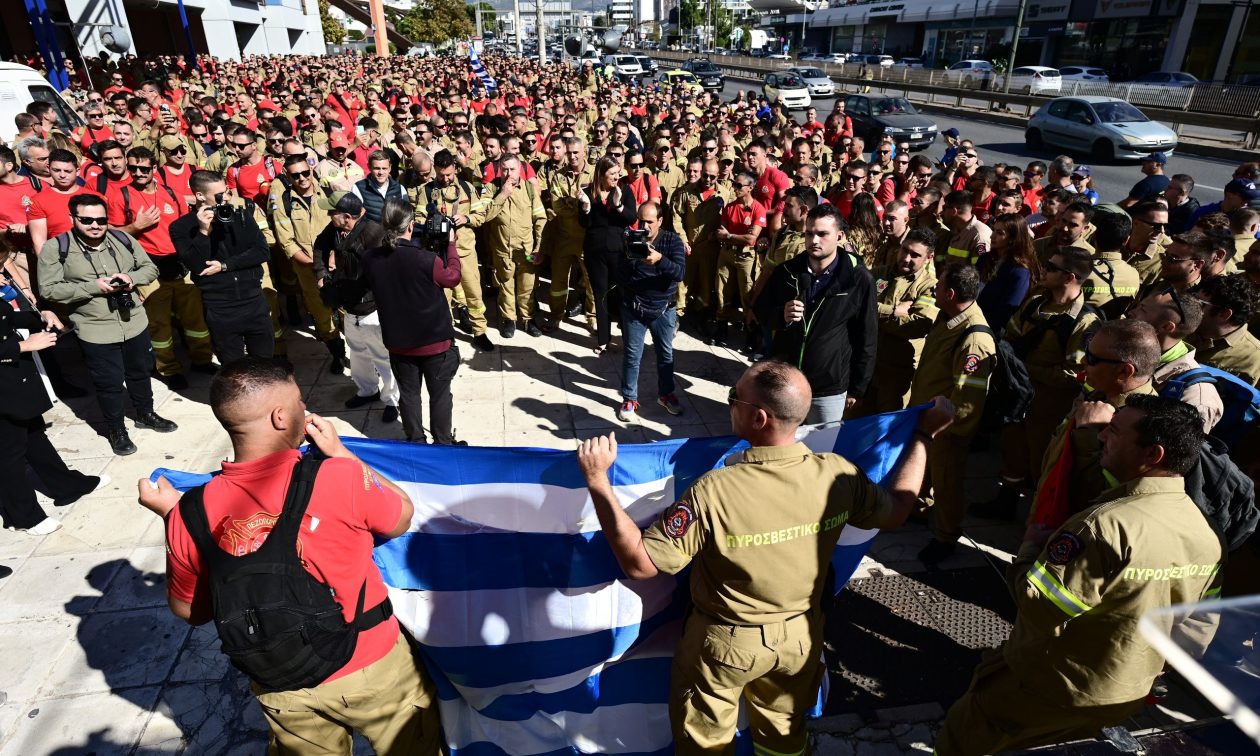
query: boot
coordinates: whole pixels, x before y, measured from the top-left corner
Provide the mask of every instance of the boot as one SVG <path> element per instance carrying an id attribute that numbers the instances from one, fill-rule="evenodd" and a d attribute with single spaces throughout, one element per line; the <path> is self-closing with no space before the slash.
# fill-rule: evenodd
<path id="1" fill-rule="evenodd" d="M 329 374 L 344 375 L 346 362 L 345 345 L 344 341 L 339 337 L 334 338 L 324 342 L 330 353 L 331 357 L 329 368 Z"/>
<path id="2" fill-rule="evenodd" d="M 289 295 L 284 295 L 285 305 L 284 319 L 287 325 L 294 328 L 300 327 L 302 323 L 302 313 L 297 296 Z"/>
<path id="3" fill-rule="evenodd" d="M 1000 482 L 997 496 L 992 500 L 978 503 L 970 507 L 971 514 L 981 518 L 1005 521 L 1010 521 L 1015 519 L 1019 503 L 1023 494 L 1022 482 Z"/>
<path id="4" fill-rule="evenodd" d="M 472 333 L 472 327 L 469 312 L 467 307 L 462 305 L 457 304 L 455 308 L 456 310 L 456 326 L 461 330 L 467 333 Z"/>

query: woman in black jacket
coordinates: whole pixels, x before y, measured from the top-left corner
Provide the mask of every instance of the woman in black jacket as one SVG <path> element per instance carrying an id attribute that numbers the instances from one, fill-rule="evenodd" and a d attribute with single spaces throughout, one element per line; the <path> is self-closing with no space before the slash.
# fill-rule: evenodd
<path id="1" fill-rule="evenodd" d="M 54 313 L 33 311 L 6 271 L 0 278 L 0 376 L 0 478 L 5 488 L 0 494 L 0 512 L 5 526 L 37 535 L 46 535 L 60 528 L 60 521 L 45 514 L 27 477 L 27 465 L 37 474 L 45 490 L 58 507 L 70 504 L 110 482 L 107 476 L 91 476 L 69 469 L 47 437 L 42 416 L 52 405 L 44 383 L 37 370 L 34 353 L 57 344 L 57 331 L 65 328 Z M 4 242 L 0 239 L 0 257 L 5 257 Z M 15 302 L 23 308 L 19 311 L 12 308 Z"/>
<path id="2" fill-rule="evenodd" d="M 595 168 L 593 184 L 581 194 L 581 223 L 586 229 L 583 252 L 584 259 L 594 295 L 596 308 L 596 340 L 595 355 L 603 354 L 611 340 L 611 326 L 610 313 L 619 312 L 619 305 L 611 288 L 619 260 L 625 253 L 625 229 L 635 222 L 637 209 L 630 193 L 623 191 L 619 183 L 622 168 L 618 161 L 606 156 L 598 161 Z"/>

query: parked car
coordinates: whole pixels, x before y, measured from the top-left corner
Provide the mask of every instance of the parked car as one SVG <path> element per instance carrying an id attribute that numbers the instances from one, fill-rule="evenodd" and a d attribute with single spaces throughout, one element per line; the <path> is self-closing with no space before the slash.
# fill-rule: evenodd
<path id="1" fill-rule="evenodd" d="M 1200 81 L 1189 73 L 1161 71 L 1141 75 L 1126 85 L 1127 99 L 1131 102 L 1157 107 L 1178 108 L 1185 107 L 1193 93 L 1193 87 Z"/>
<path id="2" fill-rule="evenodd" d="M 869 66 L 878 66 L 886 68 L 893 66 L 895 62 L 893 57 L 889 55 L 883 55 L 869 54 L 862 57 L 862 62 L 864 62 Z"/>
<path id="3" fill-rule="evenodd" d="M 895 62 L 893 65 L 898 67 L 915 68 L 925 68 L 926 66 L 925 62 L 922 58 L 914 57 L 907 57 Z"/>
<path id="4" fill-rule="evenodd" d="M 766 59 L 771 60 L 777 60 L 788 61 L 792 60 L 791 56 L 786 53 L 773 53 L 765 56 Z"/>
<path id="5" fill-rule="evenodd" d="M 635 78 L 642 77 L 645 72 L 637 57 L 633 55 L 610 54 L 604 56 L 603 61 L 604 66 L 612 65 L 617 77 L 622 78 Z"/>
<path id="6" fill-rule="evenodd" d="M 1176 133 L 1162 124 L 1152 121 L 1137 108 L 1121 98 L 1094 96 L 1057 98 L 1042 106 L 1029 121 L 1025 135 L 1026 145 L 1037 150 L 1048 148 L 1074 150 L 1089 154 L 1094 161 L 1137 158 L 1155 152 L 1173 153 L 1179 141 Z"/>
<path id="7" fill-rule="evenodd" d="M 811 66 L 796 66 L 786 69 L 786 72 L 797 73 L 804 81 L 811 97 L 830 97 L 835 95 L 835 86 L 833 81 L 819 68 Z"/>
<path id="8" fill-rule="evenodd" d="M 1010 91 L 1034 95 L 1043 94 L 1047 92 L 1057 94 L 1061 91 L 1062 82 L 1059 70 L 1043 66 L 1022 66 L 1014 69 L 1010 76 Z"/>
<path id="9" fill-rule="evenodd" d="M 648 56 L 642 55 L 635 55 L 636 58 L 645 73 L 655 74 L 658 70 L 659 66 L 655 60 Z"/>
<path id="10" fill-rule="evenodd" d="M 1064 81 L 1087 81 L 1101 83 L 1107 83 L 1110 81 L 1108 73 L 1104 70 L 1100 68 L 1087 66 L 1064 66 L 1059 68 L 1060 78 Z"/>
<path id="11" fill-rule="evenodd" d="M 703 86 L 697 77 L 689 71 L 685 71 L 678 69 L 672 70 L 662 70 L 657 73 L 656 78 L 657 83 L 662 87 L 669 87 L 682 85 L 695 92 L 703 91 Z"/>
<path id="12" fill-rule="evenodd" d="M 852 119 L 854 132 L 873 148 L 884 135 L 892 136 L 897 142 L 908 142 L 913 150 L 925 148 L 932 145 L 937 138 L 938 128 L 934 121 L 918 112 L 910 102 L 903 97 L 883 94 L 857 94 L 845 97 L 845 112 Z"/>
<path id="13" fill-rule="evenodd" d="M 709 60 L 705 58 L 691 58 L 684 62 L 680 69 L 694 73 L 706 90 L 721 90 L 724 84 L 724 77 L 721 70 Z"/>
<path id="14" fill-rule="evenodd" d="M 766 48 L 757 48 L 749 51 L 749 56 L 756 58 L 764 58 L 768 56 L 771 52 Z"/>
<path id="15" fill-rule="evenodd" d="M 813 103 L 804 80 L 797 73 L 787 72 L 766 73 L 762 90 L 772 105 L 781 101 L 790 109 L 803 109 L 808 107 Z"/>
<path id="16" fill-rule="evenodd" d="M 843 64 L 847 62 L 848 56 L 844 53 L 820 53 L 815 55 L 814 62 L 820 63 Z"/>
<path id="17" fill-rule="evenodd" d="M 1180 88 L 1191 87 L 1200 81 L 1190 73 L 1161 71 L 1143 74 L 1134 80 L 1134 84 Z"/>
<path id="18" fill-rule="evenodd" d="M 965 88 L 976 88 L 993 81 L 994 73 L 992 63 L 985 60 L 962 60 L 952 65 L 942 73 L 946 82 Z"/>

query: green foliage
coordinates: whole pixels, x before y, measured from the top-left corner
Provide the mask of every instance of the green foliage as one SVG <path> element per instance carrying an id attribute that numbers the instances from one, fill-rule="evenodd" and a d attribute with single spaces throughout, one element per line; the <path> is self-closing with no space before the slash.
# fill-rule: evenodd
<path id="1" fill-rule="evenodd" d="M 346 38 L 350 41 L 362 41 L 365 35 L 364 31 L 356 29 L 351 29 L 346 31 Z"/>
<path id="2" fill-rule="evenodd" d="M 318 4 L 323 35 L 326 44 L 335 44 L 340 43 L 346 39 L 346 30 L 343 24 L 338 20 L 332 17 L 329 11 L 329 4 L 328 0 L 319 0 Z"/>
<path id="3" fill-rule="evenodd" d="M 482 12 L 482 29 L 494 31 L 497 27 L 497 14 L 493 6 L 487 2 L 479 2 Z M 471 3 L 464 7 L 475 32 L 476 26 L 476 6 Z"/>
<path id="4" fill-rule="evenodd" d="M 597 29 L 605 28 L 610 26 L 609 17 L 603 14 L 600 14 L 593 17 L 592 22 L 592 26 Z"/>
<path id="5" fill-rule="evenodd" d="M 439 44 L 455 39 L 470 37 L 474 32 L 474 25 L 470 20 L 464 3 L 453 0 L 422 0 L 402 18 L 396 28 L 403 35 L 414 41 L 426 41 Z"/>

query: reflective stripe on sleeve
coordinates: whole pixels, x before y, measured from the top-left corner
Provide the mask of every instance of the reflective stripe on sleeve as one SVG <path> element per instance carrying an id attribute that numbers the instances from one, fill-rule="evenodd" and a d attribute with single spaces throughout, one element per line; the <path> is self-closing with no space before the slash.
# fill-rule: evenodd
<path id="1" fill-rule="evenodd" d="M 1029 582 L 1071 618 L 1078 617 L 1093 608 L 1080 600 L 1057 579 L 1054 575 L 1047 571 L 1041 562 L 1036 562 L 1026 575 Z"/>

